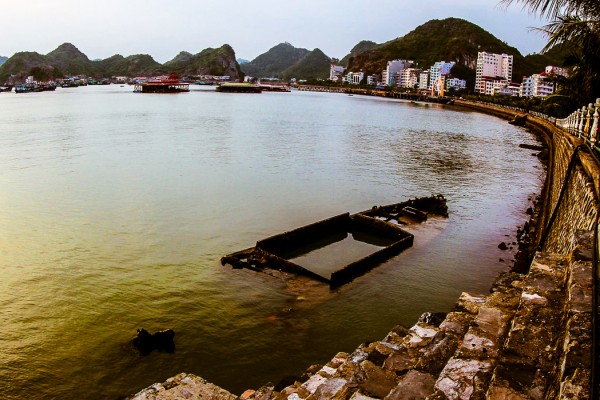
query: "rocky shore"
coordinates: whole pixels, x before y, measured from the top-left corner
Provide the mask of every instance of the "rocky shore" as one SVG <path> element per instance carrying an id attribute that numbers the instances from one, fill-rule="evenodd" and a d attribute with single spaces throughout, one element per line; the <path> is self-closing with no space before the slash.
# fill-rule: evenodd
<path id="1" fill-rule="evenodd" d="M 238 398 L 244 400 L 362 400 L 379 399 L 392 400 L 415 399 L 439 400 L 452 399 L 587 399 L 590 395 L 591 357 L 591 259 L 591 233 L 580 232 L 576 249 L 570 256 L 537 252 L 528 274 L 508 272 L 499 275 L 488 295 L 463 293 L 448 315 L 425 313 L 412 328 L 397 326 L 380 341 L 362 344 L 352 353 L 338 353 L 325 365 L 313 365 L 300 377 L 288 378 L 276 385 L 268 384 L 256 390 L 248 390 L 238 397 L 194 375 L 180 374 L 161 384 L 156 384 L 132 396 L 129 400 L 179 399 L 184 398 L 231 400 Z"/>

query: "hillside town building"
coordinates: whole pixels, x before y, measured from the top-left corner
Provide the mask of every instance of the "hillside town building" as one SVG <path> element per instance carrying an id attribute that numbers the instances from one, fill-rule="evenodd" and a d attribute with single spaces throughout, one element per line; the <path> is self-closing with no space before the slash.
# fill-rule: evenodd
<path id="1" fill-rule="evenodd" d="M 417 68 L 406 68 L 401 75 L 400 82 L 400 86 L 404 88 L 408 88 L 413 89 L 417 87 L 419 82 L 419 77 L 421 70 Z"/>
<path id="2" fill-rule="evenodd" d="M 382 71 L 382 83 L 388 86 L 399 86 L 402 72 L 405 69 L 410 67 L 415 63 L 411 60 L 407 60 L 395 59 L 387 62 L 387 66 L 385 70 Z"/>
<path id="3" fill-rule="evenodd" d="M 346 76 L 346 82 L 350 84 L 353 84 L 357 85 L 361 83 L 365 76 L 363 72 L 349 72 Z"/>
<path id="4" fill-rule="evenodd" d="M 535 97 L 544 98 L 554 93 L 554 83 L 548 79 L 548 75 L 544 72 L 539 74 L 534 74 L 529 77 L 524 77 L 523 82 L 521 86 L 520 97 Z"/>
<path id="5" fill-rule="evenodd" d="M 420 90 L 424 90 L 428 89 L 429 85 L 429 75 L 430 71 L 429 70 L 425 70 L 420 73 L 419 78 L 419 83 L 418 87 Z"/>
<path id="6" fill-rule="evenodd" d="M 476 70 L 475 92 L 491 95 L 495 88 L 500 88 L 509 84 L 512 79 L 513 59 L 512 55 L 483 52 L 478 52 L 478 56 Z"/>
<path id="7" fill-rule="evenodd" d="M 428 89 L 434 90 L 439 90 L 440 85 L 445 86 L 443 81 L 447 75 L 449 75 L 452 68 L 455 64 L 455 62 L 438 61 L 430 68 L 429 79 L 429 84 Z"/>
<path id="8" fill-rule="evenodd" d="M 343 80 L 343 75 L 345 71 L 345 67 L 334 64 L 331 64 L 330 69 L 330 74 L 329 79 L 334 82 L 339 82 Z"/>

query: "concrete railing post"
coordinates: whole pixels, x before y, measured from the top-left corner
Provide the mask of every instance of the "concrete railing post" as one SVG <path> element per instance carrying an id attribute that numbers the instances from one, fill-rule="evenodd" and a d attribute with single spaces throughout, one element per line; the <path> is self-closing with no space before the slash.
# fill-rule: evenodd
<path id="1" fill-rule="evenodd" d="M 595 111 L 593 115 L 593 122 L 592 127 L 590 133 L 590 140 L 592 145 L 595 145 L 598 139 L 598 131 L 599 117 L 600 99 L 599 97 L 594 105 L 595 107 Z"/>
<path id="2" fill-rule="evenodd" d="M 582 110 L 577 109 L 573 114 L 575 117 L 575 124 L 573 127 L 573 135 L 575 135 L 579 136 L 579 112 Z"/>
<path id="3" fill-rule="evenodd" d="M 583 137 L 584 133 L 584 125 L 586 113 L 586 108 L 587 107 L 583 106 L 580 111 L 579 125 L 577 130 L 578 132 L 578 137 L 581 138 Z"/>
<path id="4" fill-rule="evenodd" d="M 593 104 L 589 103 L 585 113 L 585 119 L 584 134 L 584 138 L 587 139 L 589 138 L 590 128 L 591 128 L 590 123 L 593 113 Z"/>

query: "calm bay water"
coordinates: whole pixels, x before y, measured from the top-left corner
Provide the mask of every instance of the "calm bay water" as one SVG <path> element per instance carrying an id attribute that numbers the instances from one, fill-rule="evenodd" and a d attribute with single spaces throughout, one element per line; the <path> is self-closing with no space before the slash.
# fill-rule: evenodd
<path id="1" fill-rule="evenodd" d="M 301 92 L 233 95 L 198 89 L 179 95 L 132 94 L 132 87 L 111 86 L 58 89 L 51 93 L 0 96 L 0 399 L 115 399 L 181 372 L 195 373 L 236 393 L 301 372 L 311 364 L 329 360 L 337 351 L 352 351 L 361 341 L 381 339 L 396 323 L 411 326 L 423 311 L 449 311 L 462 291 L 486 292 L 496 274 L 508 265 L 509 254 L 496 248 L 499 242 L 513 240 L 517 226 L 524 222 L 530 196 L 540 190 L 543 169 L 530 150 L 520 149 L 519 143 L 536 143 L 530 134 L 494 117 L 445 106 L 357 96 Z M 346 211 L 352 212 L 435 193 L 447 196 L 450 219 L 430 222 L 415 228 L 415 246 L 335 292 L 323 284 L 302 280 L 288 284 L 267 275 L 220 266 L 219 256 L 251 246 L 259 239 Z M 139 326 L 154 331 L 171 327 L 176 333 L 176 354 L 155 353 L 143 358 L 129 344 Z"/>

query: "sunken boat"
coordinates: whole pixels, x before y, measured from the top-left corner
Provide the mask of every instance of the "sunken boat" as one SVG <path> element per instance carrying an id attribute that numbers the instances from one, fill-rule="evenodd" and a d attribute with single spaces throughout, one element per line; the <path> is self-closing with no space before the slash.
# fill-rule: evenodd
<path id="1" fill-rule="evenodd" d="M 347 283 L 360 276 L 411 246 L 415 237 L 402 226 L 424 222 L 431 216 L 448 217 L 446 199 L 441 195 L 428 197 L 418 198 L 386 206 L 376 206 L 368 210 L 354 214 L 345 213 L 258 241 L 254 247 L 226 255 L 221 258 L 221 265 L 229 264 L 235 269 L 247 268 L 256 271 L 277 270 L 292 274 L 306 276 L 327 283 L 332 287 L 337 287 Z M 345 241 L 350 241 L 345 248 L 338 248 L 335 254 L 336 263 L 325 269 L 319 269 L 324 263 L 324 257 L 318 254 L 321 250 L 335 248 Z M 316 258 L 311 259 L 311 254 L 316 254 Z M 363 251 L 357 253 L 355 249 Z"/>

